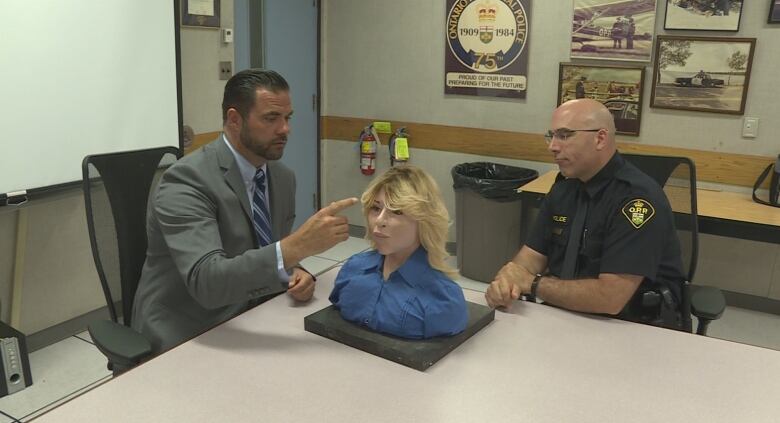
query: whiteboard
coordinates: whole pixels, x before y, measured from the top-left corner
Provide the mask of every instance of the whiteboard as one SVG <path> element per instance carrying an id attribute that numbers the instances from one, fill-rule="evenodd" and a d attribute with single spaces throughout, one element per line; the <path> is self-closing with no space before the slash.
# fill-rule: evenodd
<path id="1" fill-rule="evenodd" d="M 179 146 L 180 111 L 178 89 L 176 26 L 174 9 L 178 2 L 162 0 L 1 0 L 0 7 L 3 23 L 0 27 L 0 184 L 0 195 L 19 190 L 35 190 L 81 180 L 81 161 L 84 155 L 162 146 Z"/>

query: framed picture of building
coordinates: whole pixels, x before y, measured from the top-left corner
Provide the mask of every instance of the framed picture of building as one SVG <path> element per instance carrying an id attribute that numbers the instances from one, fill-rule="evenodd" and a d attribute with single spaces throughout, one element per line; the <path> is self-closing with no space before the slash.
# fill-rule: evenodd
<path id="1" fill-rule="evenodd" d="M 574 0 L 570 55 L 572 59 L 584 58 L 628 61 L 649 62 L 651 58 L 655 24 L 656 8 L 656 0 Z"/>
<path id="2" fill-rule="evenodd" d="M 656 59 L 653 76 L 651 99 L 650 103 L 651 107 L 735 114 L 743 114 L 747 96 L 756 38 L 683 37 L 675 36 L 659 36 L 656 43 Z"/>
<path id="3" fill-rule="evenodd" d="M 695 30 L 718 31 L 738 31 L 742 14 L 743 0 L 666 0 L 667 4 L 666 9 L 664 28 L 668 30 Z"/>
<path id="4" fill-rule="evenodd" d="M 559 78 L 557 104 L 559 105 L 570 100 L 580 98 L 588 98 L 596 100 L 604 104 L 614 116 L 617 134 L 634 135 L 639 135 L 641 116 L 644 73 L 644 67 L 586 65 L 571 63 L 561 63 L 559 67 Z"/>

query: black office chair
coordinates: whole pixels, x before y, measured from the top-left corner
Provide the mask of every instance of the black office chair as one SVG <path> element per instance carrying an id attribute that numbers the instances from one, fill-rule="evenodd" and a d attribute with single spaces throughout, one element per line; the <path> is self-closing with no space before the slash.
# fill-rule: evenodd
<path id="1" fill-rule="evenodd" d="M 706 335 L 708 326 L 712 320 L 716 320 L 722 316 L 726 305 L 722 291 L 717 288 L 693 283 L 698 258 L 698 227 L 695 165 L 690 158 L 631 154 L 621 154 L 624 158 L 656 181 L 664 190 L 674 211 L 676 228 L 679 236 L 683 253 L 683 263 L 687 271 L 687 278 L 682 288 L 682 301 L 681 308 L 684 330 L 692 332 L 691 314 L 698 318 L 697 334 Z"/>
<path id="2" fill-rule="evenodd" d="M 132 307 L 147 249 L 146 226 L 147 206 L 150 194 L 162 172 L 180 156 L 179 149 L 172 147 L 157 148 L 86 156 L 82 164 L 82 183 L 90 241 L 94 260 L 106 300 L 111 320 L 97 321 L 89 325 L 88 330 L 96 346 L 108 359 L 108 368 L 116 375 L 135 366 L 151 354 L 151 345 L 144 336 L 130 328 Z M 118 307 L 122 313 L 119 322 Z"/>

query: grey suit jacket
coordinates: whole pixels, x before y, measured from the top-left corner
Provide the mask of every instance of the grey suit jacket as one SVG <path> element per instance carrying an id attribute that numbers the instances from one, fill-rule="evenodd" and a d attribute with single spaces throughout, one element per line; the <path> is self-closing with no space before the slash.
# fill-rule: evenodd
<path id="1" fill-rule="evenodd" d="M 250 300 L 284 291 L 277 269 L 277 258 L 274 244 L 259 249 L 251 218 L 251 205 L 235 159 L 221 137 L 179 161 L 165 172 L 148 209 L 147 225 L 148 249 L 133 308 L 132 327 L 145 335 L 151 342 L 155 352 L 166 350 L 246 310 Z M 295 177 L 291 170 L 279 162 L 268 162 L 267 169 L 273 238 L 276 242 L 290 233 L 294 220 Z"/>

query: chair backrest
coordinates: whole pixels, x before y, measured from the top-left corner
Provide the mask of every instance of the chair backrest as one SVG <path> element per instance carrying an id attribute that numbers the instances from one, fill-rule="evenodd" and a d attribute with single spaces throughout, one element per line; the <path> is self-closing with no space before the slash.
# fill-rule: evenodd
<path id="1" fill-rule="evenodd" d="M 697 203 L 696 172 L 695 165 L 691 159 L 684 157 L 663 156 L 628 154 L 621 154 L 624 158 L 656 181 L 663 189 L 674 212 L 675 224 L 680 241 L 684 268 L 687 278 L 682 288 L 682 309 L 684 329 L 691 332 L 690 284 L 694 277 L 697 265 L 698 251 L 698 226 Z"/>
<path id="2" fill-rule="evenodd" d="M 147 245 L 146 228 L 147 206 L 151 192 L 163 171 L 180 157 L 179 149 L 172 147 L 157 148 L 86 156 L 82 163 L 82 187 L 85 200 L 87 223 L 93 257 L 112 321 L 118 322 L 117 306 L 121 304 L 123 324 L 129 327 L 133 301 L 145 258 Z"/>

